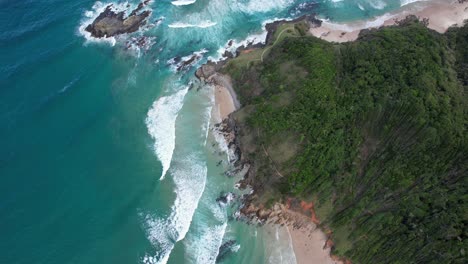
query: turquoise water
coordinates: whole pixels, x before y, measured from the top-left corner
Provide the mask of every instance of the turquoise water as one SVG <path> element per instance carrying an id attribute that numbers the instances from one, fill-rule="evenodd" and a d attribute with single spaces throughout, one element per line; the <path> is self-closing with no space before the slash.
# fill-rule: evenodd
<path id="1" fill-rule="evenodd" d="M 95 17 L 106 4 L 88 0 L 62 0 L 24 1 L 2 0 L 0 4 L 0 178 L 0 263 L 165 263 L 214 263 L 222 242 L 236 240 L 221 263 L 279 263 L 282 255 L 284 263 L 294 262 L 294 256 L 284 239 L 276 240 L 276 231 L 253 227 L 229 219 L 235 208 L 219 206 L 215 200 L 221 192 L 232 191 L 237 178 L 229 178 L 222 174 L 228 167 L 227 155 L 220 148 L 211 129 L 216 121 L 211 87 L 188 90 L 189 82 L 196 82 L 193 77 L 194 69 L 210 57 L 216 58 L 230 38 L 238 43 L 247 38 L 262 41 L 262 22 L 276 18 L 292 18 L 310 11 L 301 4 L 309 1 L 277 0 L 197 0 L 194 4 L 177 6 L 167 0 L 153 1 L 150 6 L 153 11 L 150 21 L 154 26 L 109 42 L 97 42 L 82 34 L 80 28 Z M 380 15 L 401 5 L 399 0 L 318 1 L 313 11 L 334 21 L 348 21 Z M 188 56 L 194 52 L 202 53 L 202 58 L 187 71 L 176 73 L 168 61 L 177 56 Z M 128 40 L 136 36 L 154 37 L 154 44 L 147 50 L 125 47 Z M 114 1 L 116 7 L 126 7 L 126 2 Z M 133 7 L 139 1 L 129 1 Z M 162 23 L 156 24 L 158 18 L 163 18 Z"/>

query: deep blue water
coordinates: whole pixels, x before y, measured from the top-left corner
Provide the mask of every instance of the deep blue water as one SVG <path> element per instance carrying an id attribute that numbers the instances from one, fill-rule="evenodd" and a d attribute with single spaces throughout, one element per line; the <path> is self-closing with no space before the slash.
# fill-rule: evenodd
<path id="1" fill-rule="evenodd" d="M 219 207 L 214 200 L 221 191 L 232 191 L 236 179 L 228 179 L 222 174 L 227 167 L 226 154 L 219 155 L 219 148 L 212 144 L 217 142 L 209 129 L 214 123 L 212 90 L 205 87 L 199 92 L 187 90 L 196 66 L 182 73 L 176 73 L 166 62 L 177 56 L 187 56 L 197 51 L 204 55 L 197 65 L 212 57 L 216 58 L 219 50 L 232 38 L 238 43 L 250 36 L 262 35 L 262 22 L 276 18 L 291 18 L 310 11 L 300 4 L 312 1 L 300 0 L 198 0 L 192 5 L 176 6 L 168 0 L 153 1 L 150 6 L 153 11 L 150 22 L 163 18 L 161 23 L 128 36 L 117 38 L 115 45 L 89 40 L 79 31 L 84 22 L 93 19 L 108 2 L 97 3 L 93 0 L 0 0 L 0 263 L 155 263 L 167 260 L 171 263 L 213 263 L 223 240 L 237 239 L 232 253 L 224 259 L 224 263 L 261 263 L 273 260 L 276 253 L 266 247 L 265 230 L 228 221 L 230 209 Z M 399 7 L 400 0 L 345 0 L 341 1 L 317 0 L 313 12 L 333 21 L 348 21 L 371 17 Z M 135 36 L 155 36 L 154 43 L 148 50 L 125 49 L 126 41 Z M 114 1 L 116 7 L 127 5 L 122 1 Z M 224 167 L 216 167 L 218 160 L 224 160 Z M 139 1 L 129 1 L 134 7 Z"/>

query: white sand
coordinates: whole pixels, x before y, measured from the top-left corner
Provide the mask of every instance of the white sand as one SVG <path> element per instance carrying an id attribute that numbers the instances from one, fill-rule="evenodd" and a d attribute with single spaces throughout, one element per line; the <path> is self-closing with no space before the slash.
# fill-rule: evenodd
<path id="1" fill-rule="evenodd" d="M 325 248 L 327 240 L 327 236 L 323 231 L 319 229 L 315 229 L 314 231 L 299 229 L 295 229 L 288 227 L 292 240 L 294 251 L 296 256 L 297 264 L 337 264 L 343 262 L 333 260 L 330 255 L 330 248 Z"/>
<path id="2" fill-rule="evenodd" d="M 215 85 L 214 91 L 215 93 L 215 102 L 218 113 L 221 120 L 223 120 L 228 117 L 228 115 L 236 110 L 236 108 L 234 104 L 234 101 L 231 95 L 231 94 L 226 87 L 219 85 Z"/>
<path id="3" fill-rule="evenodd" d="M 420 19 L 429 18 L 429 23 L 428 27 L 443 34 L 451 25 L 462 25 L 464 20 L 468 19 L 468 2 L 460 3 L 456 0 L 430 0 L 432 1 L 417 2 L 404 6 L 403 8 L 394 12 L 383 15 L 372 20 L 354 22 L 347 24 L 333 23 L 326 21 L 323 22 L 321 27 L 311 28 L 309 32 L 315 36 L 331 42 L 345 42 L 357 40 L 360 30 L 368 28 L 376 28 L 384 26 L 394 25 L 396 20 L 401 20 L 410 15 L 417 15 Z"/>

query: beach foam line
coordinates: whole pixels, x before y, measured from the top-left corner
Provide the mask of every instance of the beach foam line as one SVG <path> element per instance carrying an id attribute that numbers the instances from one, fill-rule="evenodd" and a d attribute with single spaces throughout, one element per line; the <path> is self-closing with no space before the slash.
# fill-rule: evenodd
<path id="1" fill-rule="evenodd" d="M 182 6 L 194 4 L 197 1 L 195 0 L 179 0 L 175 1 L 172 1 L 171 4 L 177 6 Z"/>
<path id="2" fill-rule="evenodd" d="M 163 169 L 160 180 L 163 180 L 168 170 L 169 170 L 175 146 L 175 125 L 178 114 L 182 107 L 185 96 L 188 90 L 188 87 L 185 88 L 172 95 L 162 97 L 155 101 L 152 106 L 147 115 L 146 121 L 148 132 L 155 141 L 154 146 L 154 150 L 159 160 L 161 161 Z"/>
<path id="3" fill-rule="evenodd" d="M 218 23 L 207 20 L 198 24 L 193 24 L 180 22 L 176 22 L 168 25 L 169 28 L 207 28 L 215 26 Z"/>

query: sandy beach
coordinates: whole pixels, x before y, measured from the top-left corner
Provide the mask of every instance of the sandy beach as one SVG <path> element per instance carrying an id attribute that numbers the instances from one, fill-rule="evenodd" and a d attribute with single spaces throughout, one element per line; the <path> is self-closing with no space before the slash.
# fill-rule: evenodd
<path id="1" fill-rule="evenodd" d="M 320 229 L 316 225 L 313 220 L 299 213 L 286 209 L 283 212 L 288 215 L 289 219 L 293 218 L 293 221 L 287 221 L 285 226 L 290 234 L 297 264 L 343 264 L 342 261 L 335 260 L 331 254 L 331 248 L 327 246 L 328 238 L 326 234 Z"/>
<path id="2" fill-rule="evenodd" d="M 231 95 L 226 87 L 219 85 L 215 85 L 214 89 L 215 97 L 215 102 L 217 110 L 217 114 L 218 113 L 221 120 L 223 120 L 228 117 L 228 115 L 236 110 L 235 106 L 232 98 Z"/>
<path id="3" fill-rule="evenodd" d="M 295 229 L 288 226 L 288 229 L 291 235 L 294 251 L 296 256 L 296 260 L 298 264 L 338 264 L 343 262 L 333 260 L 330 254 L 330 247 L 325 247 L 327 240 L 327 236 L 319 229 L 315 229 L 314 231 L 299 229 Z"/>
<path id="4" fill-rule="evenodd" d="M 229 77 L 218 73 L 210 77 L 210 81 L 214 84 L 215 100 L 215 105 L 218 115 L 219 113 L 220 120 L 223 120 L 229 116 L 229 114 L 240 108 L 240 104 L 237 99 L 235 92 L 232 87 L 231 81 Z"/>
<path id="5" fill-rule="evenodd" d="M 321 229 L 317 228 L 318 219 L 315 217 L 315 213 L 313 211 L 313 203 L 302 202 L 298 204 L 291 206 L 292 203 L 289 201 L 285 204 L 276 204 L 268 215 L 267 226 L 277 226 L 289 235 L 297 264 L 343 264 L 343 262 L 333 258 L 330 253 L 331 249 L 328 245 L 329 240 L 327 235 Z M 250 208 L 255 212 L 258 208 L 254 208 Z"/>
<path id="6" fill-rule="evenodd" d="M 438 32 L 443 33 L 451 26 L 456 24 L 461 25 L 465 19 L 468 19 L 468 2 L 461 3 L 457 0 L 432 0 L 428 1 L 416 2 L 409 4 L 394 12 L 388 13 L 370 20 L 353 22 L 348 24 L 340 23 L 332 23 L 328 21 L 323 21 L 322 26 L 315 28 L 311 28 L 309 32 L 316 37 L 332 42 L 344 42 L 353 41 L 357 39 L 360 31 L 363 29 L 394 25 L 396 21 L 404 19 L 409 15 L 415 15 L 421 19 L 425 18 L 429 19 L 429 23 L 428 27 Z"/>

